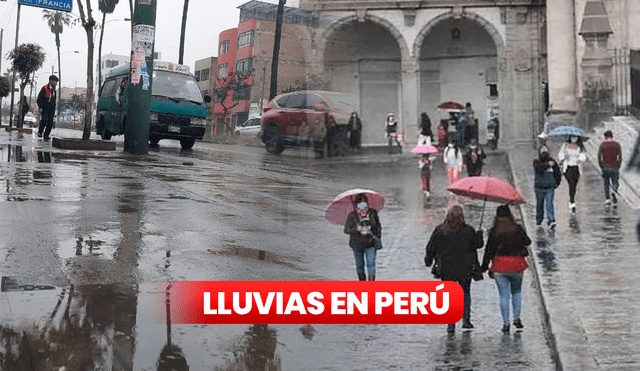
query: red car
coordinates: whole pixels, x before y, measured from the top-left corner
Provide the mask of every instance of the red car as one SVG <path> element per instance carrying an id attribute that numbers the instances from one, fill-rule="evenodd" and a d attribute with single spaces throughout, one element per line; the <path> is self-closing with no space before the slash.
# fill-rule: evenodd
<path id="1" fill-rule="evenodd" d="M 352 112 L 357 111 L 356 97 L 346 93 L 326 91 L 297 91 L 277 96 L 265 106 L 261 121 L 262 140 L 269 153 L 280 154 L 286 147 L 301 146 L 312 147 L 321 158 L 325 153 L 329 156 L 339 156 L 345 154 L 348 144 L 348 121 Z"/>

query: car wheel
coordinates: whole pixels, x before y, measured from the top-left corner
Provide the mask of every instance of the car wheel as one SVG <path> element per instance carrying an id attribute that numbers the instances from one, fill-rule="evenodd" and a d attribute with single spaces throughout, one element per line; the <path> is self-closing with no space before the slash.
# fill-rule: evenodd
<path id="1" fill-rule="evenodd" d="M 333 157 L 337 156 L 341 156 L 345 154 L 348 144 L 347 132 L 344 130 L 339 129 L 333 133 L 328 144 L 328 156 Z"/>
<path id="2" fill-rule="evenodd" d="M 266 128 L 264 135 L 264 141 L 266 149 L 269 153 L 276 154 L 280 154 L 284 149 L 283 145 L 280 139 L 280 133 L 279 129 L 275 126 L 270 126 Z"/>
<path id="3" fill-rule="evenodd" d="M 112 135 L 108 130 L 104 129 L 101 135 L 102 140 L 110 140 L 112 136 Z"/>
<path id="4" fill-rule="evenodd" d="M 241 135 L 239 131 L 235 131 L 234 134 L 235 137 L 240 137 L 240 135 Z"/>
<path id="5" fill-rule="evenodd" d="M 149 138 L 149 141 L 152 146 L 158 146 L 160 139 L 158 136 L 152 134 Z"/>
<path id="6" fill-rule="evenodd" d="M 187 150 L 192 148 L 194 146 L 195 142 L 195 138 L 184 138 L 179 140 L 182 148 L 183 149 Z"/>

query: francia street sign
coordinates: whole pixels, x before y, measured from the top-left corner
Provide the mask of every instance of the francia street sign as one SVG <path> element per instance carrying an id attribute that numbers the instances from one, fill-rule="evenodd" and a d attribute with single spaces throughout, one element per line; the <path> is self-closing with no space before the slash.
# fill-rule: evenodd
<path id="1" fill-rule="evenodd" d="M 41 7 L 46 8 L 63 11 L 71 12 L 72 10 L 73 0 L 18 0 L 18 3 L 22 5 Z"/>

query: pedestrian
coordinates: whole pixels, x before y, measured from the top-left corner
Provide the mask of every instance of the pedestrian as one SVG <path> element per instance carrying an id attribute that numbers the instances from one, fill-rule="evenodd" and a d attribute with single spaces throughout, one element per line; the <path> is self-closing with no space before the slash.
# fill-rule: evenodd
<path id="1" fill-rule="evenodd" d="M 508 205 L 502 205 L 497 207 L 497 212 L 492 227 L 489 232 L 482 262 L 481 270 L 484 272 L 490 269 L 490 275 L 495 279 L 500 299 L 500 308 L 503 321 L 502 332 L 508 332 L 510 328 L 510 300 L 513 310 L 513 324 L 518 330 L 524 327 L 520 318 L 522 301 L 521 292 L 523 277 L 523 271 L 529 266 L 525 258 L 529 255 L 527 247 L 532 244 L 523 227 L 515 221 Z"/>
<path id="2" fill-rule="evenodd" d="M 418 145 L 431 145 L 433 140 L 433 135 L 431 125 L 431 121 L 429 117 L 426 112 L 422 112 L 419 127 L 419 132 Z"/>
<path id="3" fill-rule="evenodd" d="M 610 195 L 614 205 L 617 205 L 617 195 L 619 184 L 619 171 L 622 161 L 622 153 L 620 144 L 613 139 L 613 135 L 611 130 L 607 130 L 604 134 L 605 141 L 600 144 L 598 152 L 598 162 L 601 169 L 604 182 L 605 202 L 607 205 L 611 204 Z"/>
<path id="4" fill-rule="evenodd" d="M 44 85 L 39 92 L 37 100 L 38 112 L 41 113 L 41 119 L 37 135 L 39 138 L 44 136 L 44 140 L 49 140 L 51 131 L 53 127 L 53 123 L 55 114 L 56 102 L 56 87 L 59 80 L 56 75 L 50 75 L 48 84 Z"/>
<path id="5" fill-rule="evenodd" d="M 462 287 L 464 295 L 463 328 L 470 329 L 474 327 L 470 320 L 471 302 L 470 286 L 472 278 L 477 280 L 482 279 L 481 268 L 478 263 L 476 250 L 482 248 L 483 244 L 482 230 L 475 231 L 474 228 L 465 223 L 463 211 L 461 205 L 454 205 L 448 209 L 444 222 L 435 228 L 426 246 L 425 266 L 429 267 L 433 264 L 432 274 L 443 281 L 455 281 Z M 447 332 L 455 332 L 455 324 L 448 324 Z"/>
<path id="6" fill-rule="evenodd" d="M 432 162 L 430 158 L 429 154 L 423 154 L 423 155 L 419 162 L 419 167 L 421 171 L 421 188 L 425 197 L 428 198 L 430 195 L 430 179 L 432 167 Z"/>
<path id="7" fill-rule="evenodd" d="M 388 113 L 386 121 L 386 132 L 389 145 L 389 153 L 391 154 L 396 152 L 401 152 L 401 144 L 398 138 L 398 124 L 393 113 Z M 395 141 L 397 148 L 398 149 L 394 149 L 393 142 Z"/>
<path id="8" fill-rule="evenodd" d="M 546 208 L 547 221 L 548 225 L 553 230 L 556 226 L 553 200 L 554 202 L 554 192 L 561 182 L 562 176 L 559 166 L 555 160 L 551 156 L 546 146 L 541 146 L 538 151 L 538 158 L 534 159 L 533 164 L 535 176 L 534 177 L 534 184 L 536 199 L 536 223 L 539 228 L 544 218 L 544 212 Z"/>
<path id="9" fill-rule="evenodd" d="M 381 241 L 381 226 L 377 211 L 369 206 L 366 194 L 356 194 L 354 204 L 355 210 L 348 215 L 344 230 L 345 233 L 350 235 L 349 245 L 352 249 L 354 254 L 358 279 L 362 281 L 368 280 L 375 281 L 376 271 L 376 258 L 377 250 L 382 248 Z M 365 264 L 367 273 L 365 275 Z"/>
<path id="10" fill-rule="evenodd" d="M 348 123 L 348 127 L 350 134 L 349 133 L 350 147 L 353 149 L 359 150 L 361 147 L 361 139 L 362 123 L 356 111 L 352 112 L 352 113 Z"/>
<path id="11" fill-rule="evenodd" d="M 440 150 L 444 150 L 447 146 L 448 142 L 447 137 L 448 139 L 448 121 L 446 120 L 441 120 L 441 122 L 438 127 L 437 130 L 438 142 L 438 146 Z"/>
<path id="12" fill-rule="evenodd" d="M 482 148 L 478 147 L 476 139 L 471 139 L 468 151 L 465 153 L 464 160 L 464 164 L 467 170 L 468 176 L 480 176 L 482 172 L 482 168 L 484 164 L 484 159 L 486 158 L 486 154 Z"/>
<path id="13" fill-rule="evenodd" d="M 558 160 L 562 166 L 562 171 L 567 181 L 569 188 L 569 194 L 570 198 L 569 205 L 570 210 L 575 213 L 576 210 L 575 199 L 577 184 L 579 180 L 581 171 L 581 166 L 586 160 L 586 152 L 580 136 L 570 136 L 569 140 L 562 145 L 558 154 Z"/>
<path id="14" fill-rule="evenodd" d="M 478 122 L 475 117 L 475 113 L 470 102 L 466 102 L 465 108 L 467 119 L 467 131 L 468 137 L 467 142 L 471 142 L 473 140 L 478 141 Z"/>
<path id="15" fill-rule="evenodd" d="M 457 144 L 459 148 L 464 148 L 466 145 L 468 119 L 466 111 L 462 111 L 457 115 L 456 126 L 456 131 L 457 135 L 456 138 Z"/>
<path id="16" fill-rule="evenodd" d="M 115 96 L 116 101 L 119 106 L 121 106 L 123 102 L 122 98 L 125 92 L 128 79 L 127 77 L 123 77 L 116 91 Z"/>
<path id="17" fill-rule="evenodd" d="M 443 161 L 447 168 L 447 172 L 449 185 L 453 184 L 457 180 L 458 174 L 461 169 L 463 165 L 463 161 L 462 152 L 458 147 L 454 140 L 450 138 L 448 144 L 443 153 Z"/>

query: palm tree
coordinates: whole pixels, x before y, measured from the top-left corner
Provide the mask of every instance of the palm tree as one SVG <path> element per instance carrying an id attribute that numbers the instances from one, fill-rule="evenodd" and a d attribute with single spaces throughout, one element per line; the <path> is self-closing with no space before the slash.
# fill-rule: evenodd
<path id="1" fill-rule="evenodd" d="M 99 65 L 99 80 L 98 89 L 100 89 L 102 82 L 102 73 L 101 75 L 102 69 L 101 62 L 102 48 L 104 29 L 105 22 L 107 14 L 112 14 L 115 9 L 116 5 L 118 4 L 119 0 L 99 0 L 99 9 L 103 14 L 101 26 L 101 32 L 99 44 L 98 67 Z"/>
<path id="2" fill-rule="evenodd" d="M 58 67 L 58 76 L 59 80 L 58 84 L 62 87 L 62 83 L 60 63 L 60 34 L 63 33 L 64 26 L 70 26 L 72 19 L 70 13 L 58 11 L 47 10 L 43 10 L 43 14 L 42 19 L 47 21 L 47 23 L 52 33 L 55 34 L 55 40 L 57 49 Z M 58 93 L 58 101 L 60 96 Z"/>
<path id="3" fill-rule="evenodd" d="M 182 21 L 179 52 L 179 59 L 178 63 L 183 65 L 184 45 L 186 27 L 188 8 L 189 0 L 184 0 L 183 14 Z"/>

